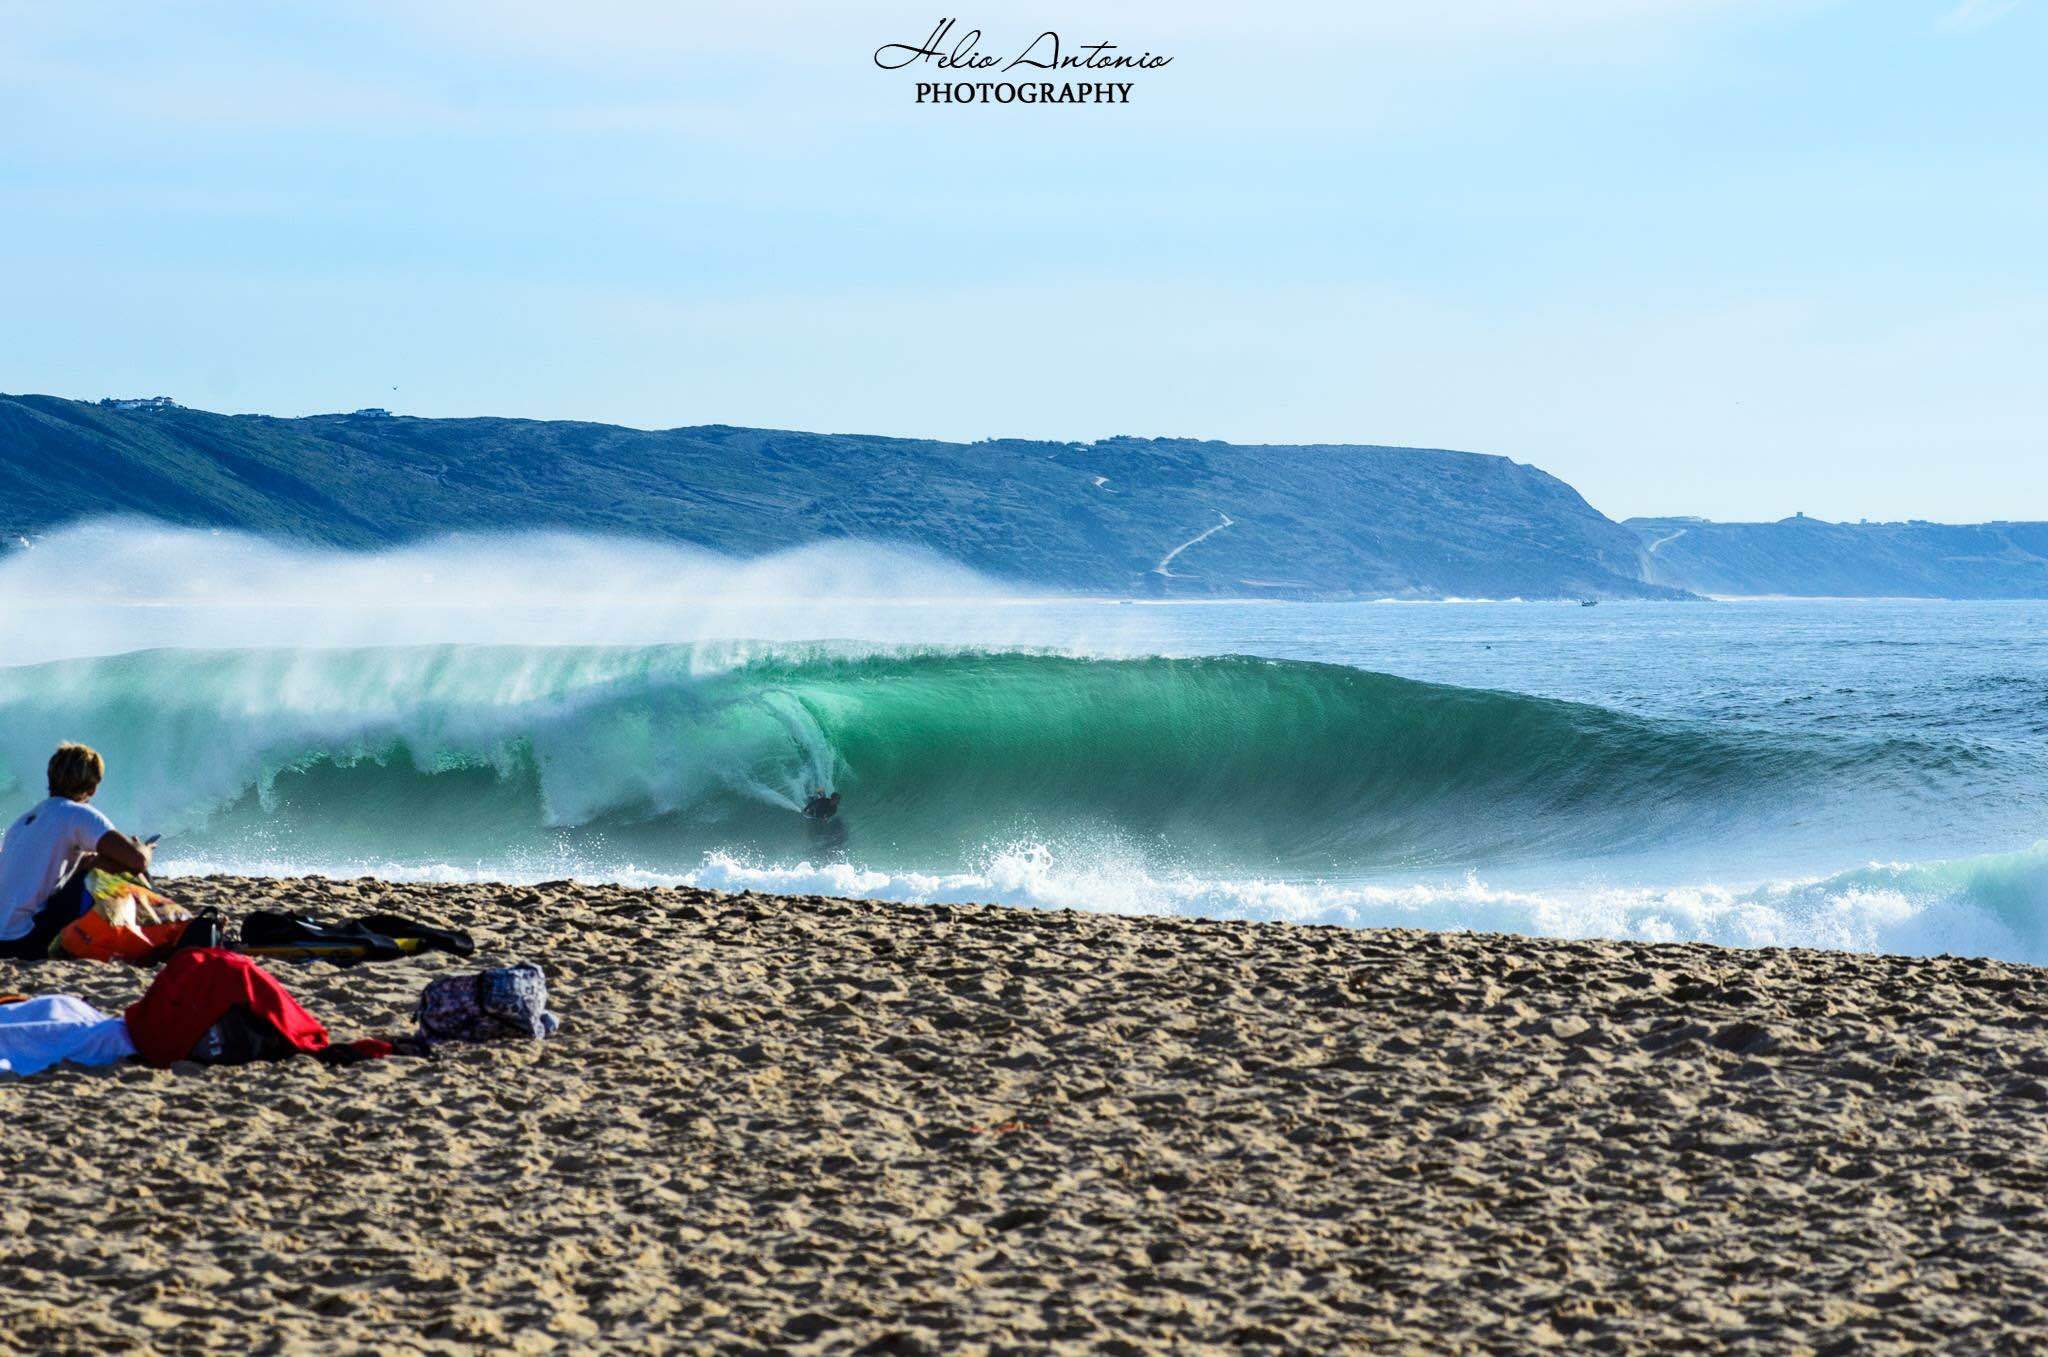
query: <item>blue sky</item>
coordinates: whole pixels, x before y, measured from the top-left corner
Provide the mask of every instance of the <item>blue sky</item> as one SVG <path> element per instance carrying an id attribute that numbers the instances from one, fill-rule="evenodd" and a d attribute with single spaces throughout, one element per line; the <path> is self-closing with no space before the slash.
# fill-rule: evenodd
<path id="1" fill-rule="evenodd" d="M 1386 442 L 1501 452 L 1564 476 L 1611 516 L 2048 518 L 2048 4 L 2041 0 L 1549 0 L 1223 6 L 1194 0 L 960 11 L 992 50 L 1020 48 L 1042 28 L 1174 55 L 1119 108 L 930 108 L 912 104 L 913 73 L 876 70 L 873 49 L 926 36 L 937 9 L 816 0 L 713 7 L 639 0 L 147 5 L 0 1 L 0 238 L 11 272 L 0 336 L 0 389 L 82 396 L 167 393 L 192 406 L 288 414 L 382 405 L 419 415 L 511 414 L 660 426 L 713 422 L 961 438 L 1173 434 L 1255 441 Z"/>

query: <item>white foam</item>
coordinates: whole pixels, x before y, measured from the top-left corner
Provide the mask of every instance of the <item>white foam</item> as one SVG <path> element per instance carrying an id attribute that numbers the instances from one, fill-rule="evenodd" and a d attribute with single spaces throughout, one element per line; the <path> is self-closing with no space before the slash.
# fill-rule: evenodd
<path id="1" fill-rule="evenodd" d="M 1703 942 L 1736 947 L 1800 947 L 1922 955 L 1945 953 L 1992 956 L 2034 965 L 2048 961 L 2048 842 L 2021 852 L 1935 865 L 1877 864 L 1832 876 L 1735 888 L 1716 885 L 1518 889 L 1492 887 L 1479 878 L 1378 885 L 1248 879 L 1226 880 L 1148 869 L 1133 858 L 1112 853 L 1062 857 L 1043 845 L 1021 844 L 992 849 L 974 870 L 953 872 L 890 871 L 851 863 L 757 863 L 714 852 L 689 872 L 668 872 L 551 860 L 469 866 L 364 861 L 320 866 L 264 861 L 177 861 L 168 868 L 183 873 L 367 875 L 396 880 L 438 882 L 508 881 L 526 884 L 558 878 L 634 886 L 685 885 L 718 890 L 866 898 L 907 903 L 990 903 L 1033 908 L 1337 925 L 1498 932 L 1560 938 L 1615 938 L 1659 942 Z"/>
<path id="2" fill-rule="evenodd" d="M 172 646 L 190 649 L 387 646 L 422 644 L 641 645 L 745 638 L 768 642 L 855 638 L 880 643 L 1088 647 L 1110 653 L 1144 653 L 1151 627 L 1130 610 L 1094 609 L 1062 617 L 1055 635 L 1029 604 L 1043 602 L 931 552 L 906 545 L 853 541 L 823 542 L 745 559 L 682 543 L 564 532 L 465 533 L 365 552 L 313 547 L 231 532 L 171 527 L 145 520 L 99 519 L 65 528 L 0 558 L 0 657 L 11 666 Z"/>

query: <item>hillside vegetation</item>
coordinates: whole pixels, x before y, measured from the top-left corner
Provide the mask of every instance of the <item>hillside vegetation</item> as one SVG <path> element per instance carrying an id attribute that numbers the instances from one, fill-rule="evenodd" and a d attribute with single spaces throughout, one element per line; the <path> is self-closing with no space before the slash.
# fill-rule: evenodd
<path id="1" fill-rule="evenodd" d="M 1087 445 L 1007 440 L 969 444 L 714 426 L 648 431 L 592 423 L 333 415 L 289 419 L 166 408 L 127 409 L 34 395 L 0 397 L 0 528 L 10 541 L 110 511 L 358 548 L 455 531 L 543 527 L 683 540 L 744 556 L 826 539 L 860 538 L 921 545 L 998 577 L 1078 592 L 1305 597 L 1656 597 L 1680 592 L 1641 580 L 1637 537 L 1597 512 L 1564 481 L 1502 457 L 1371 445 L 1249 446 L 1192 440 L 1116 438 Z"/>

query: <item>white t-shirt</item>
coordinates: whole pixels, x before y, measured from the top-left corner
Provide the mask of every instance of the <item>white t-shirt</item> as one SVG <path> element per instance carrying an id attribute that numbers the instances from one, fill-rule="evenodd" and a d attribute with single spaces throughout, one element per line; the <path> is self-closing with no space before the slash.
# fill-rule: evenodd
<path id="1" fill-rule="evenodd" d="M 106 815 L 88 804 L 52 796 L 18 818 L 0 841 L 0 941 L 23 938 L 32 926 L 35 913 L 62 882 L 66 873 L 81 857 L 93 851 L 103 835 L 115 828 Z"/>

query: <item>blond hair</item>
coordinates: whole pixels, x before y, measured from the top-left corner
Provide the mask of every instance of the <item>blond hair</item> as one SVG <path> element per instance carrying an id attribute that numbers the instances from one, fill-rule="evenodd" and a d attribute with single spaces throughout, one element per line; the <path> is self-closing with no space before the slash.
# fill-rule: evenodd
<path id="1" fill-rule="evenodd" d="M 104 759 L 97 751 L 83 744 L 68 742 L 60 745 L 50 758 L 47 769 L 48 792 L 53 796 L 76 800 L 93 795 L 105 774 Z"/>

